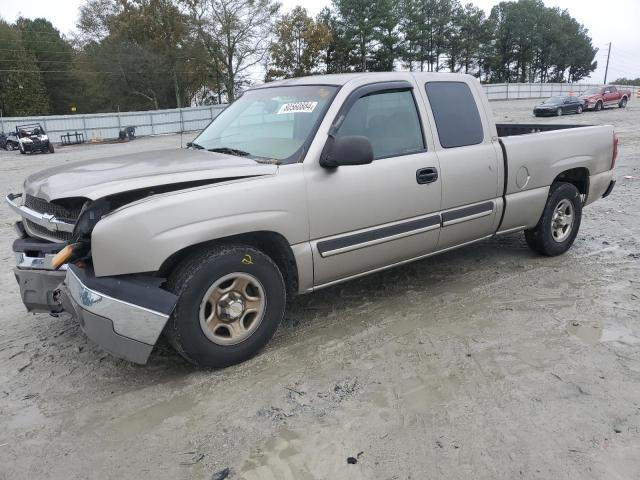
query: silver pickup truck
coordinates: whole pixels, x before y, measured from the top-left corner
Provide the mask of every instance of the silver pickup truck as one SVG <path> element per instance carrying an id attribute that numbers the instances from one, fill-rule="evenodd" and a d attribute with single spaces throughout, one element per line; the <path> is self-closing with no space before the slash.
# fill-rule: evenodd
<path id="1" fill-rule="evenodd" d="M 489 104 L 477 80 L 467 75 L 399 72 L 315 76 L 274 82 L 247 91 L 206 127 L 186 149 L 167 150 L 82 162 L 49 169 L 26 179 L 23 192 L 7 195 L 7 204 L 23 218 L 16 225 L 19 237 L 12 246 L 18 260 L 15 275 L 28 311 L 67 312 L 77 319 L 88 336 L 109 352 L 137 363 L 145 363 L 161 332 L 184 358 L 199 365 L 222 367 L 245 361 L 265 346 L 280 324 L 288 298 L 498 235 L 522 231 L 531 248 L 546 256 L 558 255 L 570 248 L 578 232 L 583 207 L 610 193 L 614 185 L 613 170 L 617 154 L 617 139 L 611 126 L 495 124 Z"/>

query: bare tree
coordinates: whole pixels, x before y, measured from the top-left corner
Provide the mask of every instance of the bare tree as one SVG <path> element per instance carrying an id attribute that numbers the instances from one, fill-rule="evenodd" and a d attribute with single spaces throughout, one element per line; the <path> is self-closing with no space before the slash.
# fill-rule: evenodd
<path id="1" fill-rule="evenodd" d="M 211 55 L 218 57 L 224 74 L 223 79 L 229 103 L 235 99 L 237 87 L 245 81 L 250 69 L 261 63 L 268 51 L 270 36 L 280 8 L 280 4 L 271 0 L 187 0 L 187 4 L 198 27 L 203 43 Z"/>

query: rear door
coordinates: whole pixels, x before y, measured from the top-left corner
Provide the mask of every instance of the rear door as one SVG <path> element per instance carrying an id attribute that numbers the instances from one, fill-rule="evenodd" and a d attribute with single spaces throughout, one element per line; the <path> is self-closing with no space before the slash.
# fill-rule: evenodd
<path id="1" fill-rule="evenodd" d="M 336 115 L 329 133 L 335 137 L 357 135 L 368 137 L 372 145 L 375 159 L 371 164 L 327 169 L 319 166 L 319 158 L 305 164 L 311 243 L 313 252 L 315 285 L 320 286 L 388 266 L 432 252 L 436 248 L 440 226 L 440 202 L 441 188 L 438 159 L 430 139 L 424 132 L 424 105 L 417 101 L 413 83 L 406 81 L 394 81 L 367 84 L 355 89 L 345 100 L 341 109 Z"/>
<path id="2" fill-rule="evenodd" d="M 438 245 L 439 250 L 483 238 L 495 233 L 502 208 L 499 175 L 503 175 L 501 151 L 497 139 L 492 132 L 488 117 L 477 107 L 483 105 L 483 100 L 475 86 L 464 81 L 427 81 L 422 87 L 433 118 L 434 135 L 440 167 L 442 183 L 442 228 Z"/>

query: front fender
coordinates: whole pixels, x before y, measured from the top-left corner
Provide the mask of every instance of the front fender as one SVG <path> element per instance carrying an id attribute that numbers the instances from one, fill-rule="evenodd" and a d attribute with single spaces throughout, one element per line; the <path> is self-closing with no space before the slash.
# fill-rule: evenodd
<path id="1" fill-rule="evenodd" d="M 176 252 L 193 245 L 229 236 L 258 231 L 271 231 L 281 235 L 291 244 L 308 241 L 309 237 L 303 172 L 301 164 L 283 166 L 277 175 L 251 178 L 223 184 L 207 186 L 155 196 L 122 208 L 100 220 L 92 232 L 91 249 L 95 273 L 97 277 L 157 271 L 166 259 Z"/>

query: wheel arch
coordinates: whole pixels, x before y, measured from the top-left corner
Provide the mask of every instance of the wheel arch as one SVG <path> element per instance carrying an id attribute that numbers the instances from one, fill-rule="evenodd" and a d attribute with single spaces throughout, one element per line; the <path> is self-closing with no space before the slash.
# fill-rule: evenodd
<path id="1" fill-rule="evenodd" d="M 577 188 L 581 195 L 587 195 L 589 191 L 589 181 L 590 175 L 589 170 L 585 167 L 578 167 L 566 170 L 557 175 L 553 181 L 552 184 L 560 183 L 561 182 L 573 184 Z"/>
<path id="2" fill-rule="evenodd" d="M 296 259 L 292 249 L 286 238 L 277 232 L 269 231 L 254 231 L 210 240 L 187 246 L 175 252 L 163 261 L 158 271 L 161 276 L 167 276 L 180 262 L 189 257 L 211 247 L 226 244 L 241 244 L 254 247 L 266 254 L 276 263 L 284 278 L 288 296 L 294 296 L 298 291 L 298 269 Z"/>

